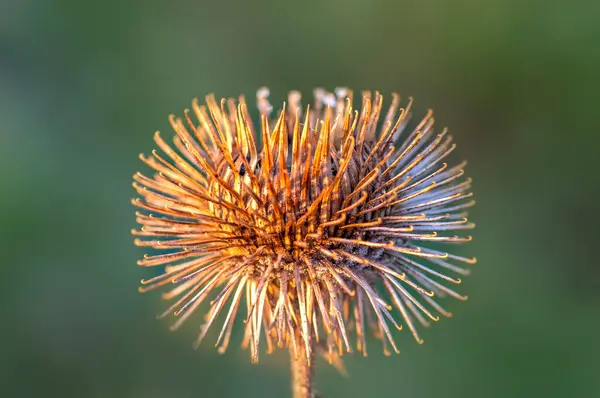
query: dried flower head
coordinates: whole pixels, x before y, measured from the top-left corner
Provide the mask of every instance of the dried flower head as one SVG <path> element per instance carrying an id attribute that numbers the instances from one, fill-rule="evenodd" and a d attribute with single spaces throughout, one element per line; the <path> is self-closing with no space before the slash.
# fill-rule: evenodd
<path id="1" fill-rule="evenodd" d="M 456 148 L 446 130 L 436 134 L 431 110 L 415 128 L 401 137 L 410 118 L 412 98 L 404 109 L 399 109 L 399 96 L 394 94 L 389 109 L 383 114 L 383 95 L 363 91 L 360 111 L 353 108 L 353 92 L 338 88 L 334 94 L 317 88 L 313 107 L 302 108 L 300 92 L 292 92 L 274 121 L 267 89 L 261 89 L 256 96 L 261 117 L 259 129 L 254 128 L 244 97 L 217 102 L 213 96 L 206 97 L 206 107 L 193 102 L 194 121 L 186 109 L 185 120 L 169 118 L 176 133 L 171 147 L 156 132 L 155 141 L 164 154 L 154 151 L 150 157 L 141 156 L 141 160 L 156 171 L 151 178 L 137 172 L 134 185 L 140 197 L 132 202 L 143 211 L 136 213 L 141 229 L 133 231 L 136 244 L 166 252 L 145 257 L 137 263 L 142 266 L 165 266 L 162 274 L 142 282 L 142 293 L 164 286 L 173 287 L 162 296 L 175 302 L 159 317 L 175 314 L 176 320 L 171 329 L 177 329 L 207 300 L 210 307 L 195 345 L 199 345 L 215 321 L 223 314 L 217 345 L 222 353 L 227 348 L 240 306 L 245 305 L 243 346 L 250 347 L 252 361 L 258 361 L 260 339 L 265 339 L 270 352 L 276 344 L 310 356 L 315 347 L 324 347 L 331 357 L 352 350 L 352 334 L 356 335 L 358 352 L 367 353 L 366 335 L 369 329 L 382 340 L 384 353 L 398 350 L 389 326 L 402 329 L 396 311 L 420 344 L 416 323 L 426 326 L 440 315 L 451 316 L 437 301 L 448 296 L 466 300 L 451 287 L 462 282 L 456 276 L 470 273 L 462 264 L 473 264 L 477 260 L 448 253 L 444 245 L 471 241 L 469 236 L 447 235 L 472 228 L 465 210 L 473 205 L 470 179 L 464 178 L 464 163 L 450 167 L 443 161 Z"/>

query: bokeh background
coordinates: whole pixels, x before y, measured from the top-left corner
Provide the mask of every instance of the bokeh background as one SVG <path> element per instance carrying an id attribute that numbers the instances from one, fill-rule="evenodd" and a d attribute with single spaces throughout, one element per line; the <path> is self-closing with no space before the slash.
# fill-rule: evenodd
<path id="1" fill-rule="evenodd" d="M 181 113 L 194 96 L 247 94 L 250 99 L 257 87 L 268 84 L 278 100 L 290 89 L 300 89 L 308 95 L 314 86 L 369 88 L 415 96 L 417 113 L 435 108 L 439 126 L 447 125 L 459 144 L 456 161 L 467 158 L 478 202 L 472 217 L 478 225 L 470 249 L 479 261 L 461 289 L 471 300 L 451 307 L 456 316 L 424 332 L 425 344 L 418 347 L 407 332 L 397 336 L 403 354 L 387 358 L 380 355 L 373 340 L 370 358 L 347 357 L 348 379 L 320 361 L 318 387 L 325 397 L 600 397 L 600 265 L 597 260 L 599 176 L 600 1 L 451 1 L 315 0 L 293 1 L 132 1 L 4 0 L 0 2 L 0 290 L 0 397 L 125 397 L 129 398 L 194 397 L 284 397 L 289 395 L 287 353 L 263 357 L 259 366 L 249 365 L 248 354 L 234 346 L 222 357 L 207 343 L 198 352 L 190 349 L 199 321 L 175 334 L 153 317 L 162 306 L 157 295 L 138 295 L 137 283 L 148 274 L 134 263 L 143 252 L 133 246 L 129 231 L 135 224 L 131 175 L 143 166 L 136 156 L 153 148 L 152 133 L 158 129 L 169 134 L 168 113 Z"/>

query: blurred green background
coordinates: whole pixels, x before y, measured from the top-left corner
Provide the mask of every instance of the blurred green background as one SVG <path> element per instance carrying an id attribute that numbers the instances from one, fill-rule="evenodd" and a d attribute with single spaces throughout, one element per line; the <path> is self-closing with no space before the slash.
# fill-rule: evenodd
<path id="1" fill-rule="evenodd" d="M 157 128 L 169 135 L 168 113 L 181 114 L 194 96 L 246 94 L 251 99 L 259 86 L 268 85 L 277 100 L 292 88 L 309 94 L 314 86 L 369 88 L 415 96 L 417 114 L 434 107 L 440 128 L 447 124 L 459 144 L 456 160 L 467 158 L 478 202 L 472 217 L 478 225 L 470 251 L 480 260 L 461 289 L 471 300 L 450 307 L 456 315 L 423 332 L 425 345 L 417 346 L 406 331 L 397 336 L 403 354 L 387 358 L 379 354 L 378 343 L 373 340 L 368 360 L 357 356 L 345 359 L 351 378 L 344 378 L 322 361 L 318 363 L 318 387 L 325 397 L 600 397 L 600 267 L 597 260 L 599 171 L 600 1 L 393 1 L 373 0 L 237 1 L 76 1 L 4 0 L 0 2 L 0 243 L 3 249 L 0 270 L 0 397 L 289 397 L 287 354 L 281 352 L 250 366 L 248 353 L 233 345 L 225 356 L 218 355 L 208 342 L 197 352 L 190 347 L 200 321 L 175 334 L 153 316 L 163 307 L 157 295 L 138 295 L 137 283 L 149 274 L 134 264 L 143 251 L 133 246 L 129 231 L 135 224 L 131 175 L 143 166 L 136 156 L 153 148 L 152 135 Z"/>

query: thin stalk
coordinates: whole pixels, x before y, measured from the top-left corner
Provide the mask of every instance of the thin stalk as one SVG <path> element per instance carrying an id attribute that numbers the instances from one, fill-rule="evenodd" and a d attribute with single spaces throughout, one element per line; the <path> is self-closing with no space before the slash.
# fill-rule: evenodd
<path id="1" fill-rule="evenodd" d="M 296 358 L 294 350 L 291 346 L 290 349 L 291 378 L 293 398 L 315 398 L 314 384 L 314 350 L 311 350 L 311 355 L 307 358 L 305 349 L 303 344 L 298 344 L 298 357 Z"/>

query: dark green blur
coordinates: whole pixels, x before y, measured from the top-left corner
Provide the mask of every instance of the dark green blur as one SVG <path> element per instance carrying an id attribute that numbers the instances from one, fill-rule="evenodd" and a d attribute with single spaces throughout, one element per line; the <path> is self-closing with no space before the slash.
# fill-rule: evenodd
<path id="1" fill-rule="evenodd" d="M 470 301 L 450 305 L 456 316 L 422 332 L 426 343 L 419 347 L 406 330 L 396 336 L 402 355 L 383 358 L 378 340 L 369 340 L 370 357 L 349 356 L 346 361 L 350 377 L 345 379 L 323 361 L 318 363 L 318 387 L 325 397 L 474 397 L 600 397 L 600 265 L 598 257 L 600 179 L 598 175 L 600 64 L 600 1 L 385 1 L 381 0 L 283 1 L 76 1 L 4 0 L 0 6 L 0 397 L 184 398 L 207 397 L 289 397 L 287 354 L 263 355 L 259 366 L 249 364 L 249 354 L 234 343 L 223 357 L 212 348 L 213 334 L 198 352 L 190 348 L 201 321 L 197 318 L 177 334 L 168 332 L 168 322 L 155 321 L 155 314 L 164 307 L 157 294 L 138 295 L 137 284 L 151 272 L 135 265 L 143 250 L 133 246 L 129 230 L 135 226 L 131 175 L 143 166 L 136 156 L 153 148 L 152 134 L 158 129 L 169 137 L 168 113 L 182 114 L 194 96 L 246 94 L 251 100 L 257 87 L 268 85 L 277 103 L 289 89 L 299 89 L 309 96 L 313 86 L 369 88 L 415 96 L 416 116 L 434 107 L 439 128 L 447 125 L 459 144 L 454 161 L 468 159 L 477 202 L 472 218 L 477 224 L 473 243 L 460 250 L 479 259 L 461 288 Z"/>

